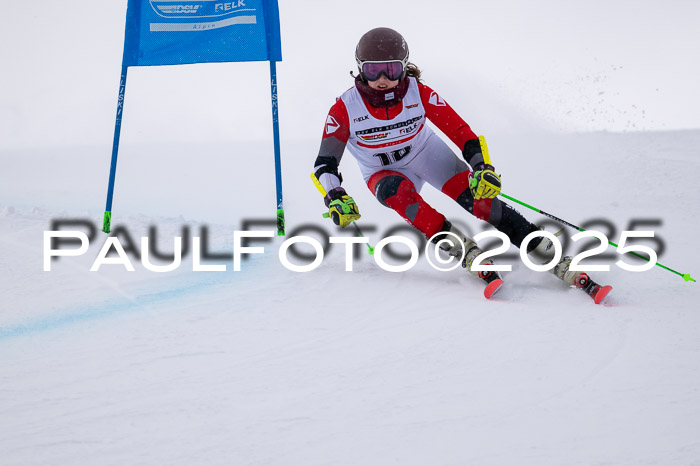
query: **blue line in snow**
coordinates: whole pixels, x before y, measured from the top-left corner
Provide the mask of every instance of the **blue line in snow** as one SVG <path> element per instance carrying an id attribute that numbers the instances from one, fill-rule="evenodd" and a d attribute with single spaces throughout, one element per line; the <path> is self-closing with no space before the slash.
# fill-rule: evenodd
<path id="1" fill-rule="evenodd" d="M 98 320 L 138 310 L 145 306 L 163 303 L 171 300 L 190 296 L 221 284 L 230 283 L 232 277 L 231 272 L 197 272 L 205 279 L 191 284 L 190 275 L 186 276 L 189 284 L 184 286 L 135 296 L 131 299 L 123 298 L 77 307 L 73 306 L 63 311 L 56 311 L 54 316 L 49 316 L 10 327 L 0 327 L 0 342 L 13 338 L 32 335 L 41 332 L 48 331 L 75 324 Z"/>

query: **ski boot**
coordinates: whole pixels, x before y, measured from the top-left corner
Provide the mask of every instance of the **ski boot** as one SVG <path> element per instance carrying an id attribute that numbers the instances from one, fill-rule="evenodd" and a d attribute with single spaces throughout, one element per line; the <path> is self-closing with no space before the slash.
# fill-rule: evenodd
<path id="1" fill-rule="evenodd" d="M 461 264 L 467 271 L 481 279 L 486 283 L 486 287 L 484 291 L 484 295 L 488 300 L 498 291 L 503 284 L 503 281 L 497 271 L 478 271 L 472 270 L 472 264 L 475 258 L 483 252 L 477 245 L 475 241 L 462 233 L 446 219 L 441 232 L 432 238 L 432 243 L 439 244 L 440 250 L 446 252 L 449 256 L 460 258 L 463 256 L 463 251 L 466 251 Z M 489 258 L 482 262 L 485 265 L 493 265 L 493 261 Z M 451 235 L 456 235 L 460 241 L 458 241 Z"/>
<path id="2" fill-rule="evenodd" d="M 602 286 L 592 280 L 585 272 L 569 270 L 572 259 L 570 256 L 565 256 L 549 271 L 569 286 L 575 286 L 588 294 L 593 299 L 596 304 L 600 304 L 607 295 L 612 289 L 611 285 Z M 531 250 L 527 253 L 542 264 L 550 262 L 554 257 L 555 251 L 553 243 L 549 238 L 542 237 L 540 242 Z M 559 237 L 564 231 L 563 229 L 554 234 Z"/>

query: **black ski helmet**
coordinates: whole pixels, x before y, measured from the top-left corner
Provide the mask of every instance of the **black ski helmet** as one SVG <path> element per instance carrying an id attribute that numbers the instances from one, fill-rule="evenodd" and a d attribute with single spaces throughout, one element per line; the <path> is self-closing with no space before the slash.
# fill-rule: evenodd
<path id="1" fill-rule="evenodd" d="M 374 62 L 395 61 L 401 61 L 404 69 L 404 76 L 409 57 L 409 51 L 408 46 L 403 36 L 393 29 L 384 27 L 379 27 L 371 30 L 364 34 L 360 39 L 356 47 L 355 57 L 359 71 L 362 73 L 362 63 L 366 61 Z"/>

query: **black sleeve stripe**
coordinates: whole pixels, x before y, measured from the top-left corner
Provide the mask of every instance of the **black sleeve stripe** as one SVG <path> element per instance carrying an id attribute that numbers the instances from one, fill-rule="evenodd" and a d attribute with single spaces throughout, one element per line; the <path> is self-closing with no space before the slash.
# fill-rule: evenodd
<path id="1" fill-rule="evenodd" d="M 469 165 L 473 168 L 480 164 L 483 164 L 484 162 L 483 156 L 481 151 L 481 147 L 478 139 L 467 140 L 462 153 L 465 160 Z"/>
<path id="2" fill-rule="evenodd" d="M 337 160 L 333 157 L 325 157 L 319 156 L 316 160 L 314 169 L 316 178 L 320 178 L 322 174 L 327 173 L 334 175 L 338 178 L 342 184 L 342 177 L 338 170 L 338 164 Z"/>

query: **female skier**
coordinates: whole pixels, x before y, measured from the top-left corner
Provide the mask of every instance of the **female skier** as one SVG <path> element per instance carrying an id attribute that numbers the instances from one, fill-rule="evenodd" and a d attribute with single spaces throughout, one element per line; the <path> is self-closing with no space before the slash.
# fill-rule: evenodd
<path id="1" fill-rule="evenodd" d="M 485 296 L 489 299 L 503 283 L 497 272 L 479 272 L 471 270 L 473 260 L 482 252 L 471 238 L 466 237 L 441 214 L 424 201 L 418 192 L 426 182 L 450 197 L 471 214 L 489 223 L 508 236 L 513 244 L 519 247 L 527 235 L 539 229 L 514 209 L 496 197 L 500 193 L 501 181 L 493 166 L 486 164 L 478 137 L 441 96 L 421 81 L 421 72 L 409 59 L 409 49 L 403 37 L 396 31 L 384 27 L 372 29 L 362 36 L 356 48 L 355 56 L 359 72 L 353 87 L 342 94 L 331 108 L 327 117 L 319 152 L 314 168 L 315 176 L 326 191 L 325 203 L 333 222 L 344 228 L 360 217 L 357 205 L 341 186 L 342 178 L 338 168 L 346 146 L 356 159 L 367 185 L 380 203 L 394 210 L 410 224 L 452 256 L 463 257 L 462 266 L 486 282 Z M 612 288 L 596 285 L 585 273 L 569 271 L 570 257 L 564 257 L 550 271 L 568 285 L 575 285 L 587 291 L 598 304 Z M 528 254 L 541 264 L 550 262 L 554 256 L 554 246 L 548 238 L 538 237 L 529 242 Z M 463 161 L 426 125 L 427 118 L 462 150 Z M 462 241 L 440 241 L 449 237 L 448 233 L 455 234 Z"/>

